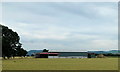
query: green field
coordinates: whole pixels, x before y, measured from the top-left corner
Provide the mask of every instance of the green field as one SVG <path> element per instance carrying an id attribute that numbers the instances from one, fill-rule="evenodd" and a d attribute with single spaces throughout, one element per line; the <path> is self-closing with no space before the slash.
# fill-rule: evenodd
<path id="1" fill-rule="evenodd" d="M 25 58 L 21 59 L 16 59 L 4 60 L 2 61 L 3 65 L 3 70 L 118 70 L 118 58 L 95 58 L 87 59 L 89 58 L 78 59 L 72 58 L 74 59 L 70 58 L 55 58 L 57 59 L 53 58 L 49 59 L 33 58 Z"/>

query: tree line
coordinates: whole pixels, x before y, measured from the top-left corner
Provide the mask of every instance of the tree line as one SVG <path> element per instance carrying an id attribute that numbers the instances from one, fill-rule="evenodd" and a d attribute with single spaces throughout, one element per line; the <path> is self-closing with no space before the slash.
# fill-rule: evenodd
<path id="1" fill-rule="evenodd" d="M 22 44 L 18 41 L 20 41 L 20 38 L 18 34 L 16 33 L 18 32 L 15 32 L 11 29 L 10 29 L 6 26 L 0 24 L 0 28 L 3 28 L 1 29 L 2 31 L 2 35 L 0 36 L 0 40 L 2 40 L 2 56 L 5 60 L 6 58 L 9 59 L 10 57 L 21 56 L 26 56 L 27 52 L 26 50 L 22 48 Z"/>

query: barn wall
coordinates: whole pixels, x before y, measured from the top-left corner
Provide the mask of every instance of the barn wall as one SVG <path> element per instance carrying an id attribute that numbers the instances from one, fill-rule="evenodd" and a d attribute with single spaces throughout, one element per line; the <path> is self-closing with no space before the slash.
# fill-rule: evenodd
<path id="1" fill-rule="evenodd" d="M 88 53 L 86 52 L 61 52 L 60 51 L 59 56 L 88 56 Z"/>

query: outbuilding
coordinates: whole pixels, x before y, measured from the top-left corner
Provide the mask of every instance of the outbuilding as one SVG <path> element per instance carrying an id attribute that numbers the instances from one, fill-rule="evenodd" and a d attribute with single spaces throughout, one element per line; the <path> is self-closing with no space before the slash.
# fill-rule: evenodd
<path id="1" fill-rule="evenodd" d="M 61 58 L 87 58 L 88 57 L 88 53 L 86 52 L 56 52 L 54 53 L 58 53 L 58 57 Z M 49 53 L 53 53 L 55 52 L 51 52 Z"/>
<path id="2" fill-rule="evenodd" d="M 36 53 L 35 58 L 48 58 L 50 56 L 58 56 L 58 53 L 52 53 L 45 52 L 41 53 Z"/>
<path id="3" fill-rule="evenodd" d="M 82 52 L 43 52 L 41 53 L 36 53 L 35 58 L 95 58 L 95 54 L 94 53 Z"/>

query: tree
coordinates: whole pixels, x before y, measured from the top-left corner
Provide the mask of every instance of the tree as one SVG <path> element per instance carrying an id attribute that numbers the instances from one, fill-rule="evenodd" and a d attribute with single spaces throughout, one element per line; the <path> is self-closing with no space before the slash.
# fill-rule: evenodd
<path id="1" fill-rule="evenodd" d="M 11 28 L 10 30 L 8 27 L 1 25 L 0 25 L 2 28 L 2 55 L 5 60 L 5 56 L 6 57 L 9 59 L 12 55 L 13 57 L 16 56 L 19 50 L 20 48 L 21 50 L 21 45 L 23 44 L 19 43 L 20 38 L 17 33 L 18 32 L 14 32 Z"/>
<path id="2" fill-rule="evenodd" d="M 44 49 L 43 48 L 43 52 L 48 52 L 50 50 Z"/>
<path id="3" fill-rule="evenodd" d="M 96 56 L 98 57 L 96 58 L 104 58 L 106 57 L 102 54 L 100 54 Z"/>
<path id="4" fill-rule="evenodd" d="M 31 54 L 31 56 L 36 56 L 33 54 Z"/>
<path id="5" fill-rule="evenodd" d="M 22 48 L 17 48 L 16 55 L 17 56 L 21 56 L 19 57 L 24 56 L 25 57 L 27 53 L 27 51 Z"/>

